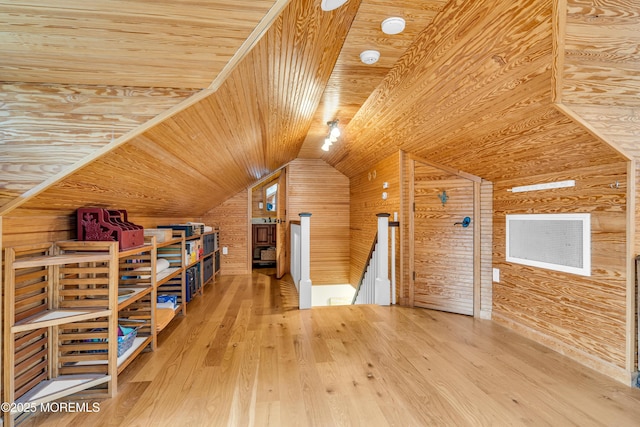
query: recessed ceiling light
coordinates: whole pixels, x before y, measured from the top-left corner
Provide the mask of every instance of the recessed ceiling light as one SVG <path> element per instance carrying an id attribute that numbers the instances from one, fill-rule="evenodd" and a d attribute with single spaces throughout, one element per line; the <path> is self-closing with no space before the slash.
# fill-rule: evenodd
<path id="1" fill-rule="evenodd" d="M 347 0 L 322 0 L 321 3 L 321 9 L 324 11 L 330 11 L 338 8 L 347 2 Z"/>
<path id="2" fill-rule="evenodd" d="M 363 51 L 360 55 L 360 58 L 362 62 L 369 65 L 375 63 L 379 60 L 380 56 L 380 52 L 379 52 L 375 50 L 365 50 L 367 51 Z"/>
<path id="3" fill-rule="evenodd" d="M 391 17 L 384 20 L 381 25 L 382 31 L 386 34 L 392 35 L 401 33 L 405 28 L 405 20 L 400 17 Z"/>

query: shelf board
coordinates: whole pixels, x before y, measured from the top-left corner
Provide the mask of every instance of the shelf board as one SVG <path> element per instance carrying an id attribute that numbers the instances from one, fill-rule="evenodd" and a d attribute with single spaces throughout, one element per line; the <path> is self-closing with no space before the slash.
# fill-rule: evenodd
<path id="1" fill-rule="evenodd" d="M 39 404 L 49 402 L 107 382 L 111 380 L 111 375 L 95 374 L 84 374 L 80 375 L 65 375 L 49 380 L 42 381 L 27 393 L 15 401 L 19 403 Z"/>
<path id="2" fill-rule="evenodd" d="M 156 286 L 160 286 L 169 280 L 177 276 L 180 271 L 181 273 L 182 269 L 180 268 L 175 267 L 171 268 L 171 267 L 164 270 L 157 274 L 156 279 Z"/>
<path id="3" fill-rule="evenodd" d="M 25 268 L 47 266 L 59 265 L 76 263 L 95 262 L 105 262 L 111 260 L 111 255 L 107 252 L 80 252 L 76 253 L 69 253 L 60 255 L 48 256 L 39 256 L 24 258 L 16 260 L 12 263 L 13 268 Z"/>
<path id="4" fill-rule="evenodd" d="M 127 249 L 119 252 L 118 255 L 121 258 L 145 252 L 152 250 L 153 246 L 154 245 L 146 244 L 145 245 L 139 246 L 132 248 Z"/>
<path id="5" fill-rule="evenodd" d="M 14 333 L 70 323 L 80 321 L 109 316 L 111 315 L 111 310 L 93 309 L 79 309 L 75 310 L 46 310 L 28 318 L 22 320 L 14 324 L 11 328 L 11 332 Z"/>
<path id="6" fill-rule="evenodd" d="M 190 263 L 185 266 L 185 269 L 187 269 L 193 266 L 194 266 L 199 263 L 202 259 L 199 259 L 195 261 Z"/>
<path id="7" fill-rule="evenodd" d="M 182 238 L 173 238 L 173 239 L 163 242 L 157 243 L 156 246 L 157 248 L 161 248 L 177 244 L 179 244 L 182 242 Z"/>
<path id="8" fill-rule="evenodd" d="M 131 347 L 117 359 L 118 374 L 122 372 L 144 349 L 151 341 L 153 337 L 141 337 L 137 336 L 134 341 Z"/>
<path id="9" fill-rule="evenodd" d="M 124 290 L 128 290 L 132 291 L 131 293 L 123 296 L 118 296 L 118 310 L 121 310 L 138 300 L 152 291 L 152 286 L 132 287 L 124 287 L 120 287 L 118 291 Z"/>
<path id="10" fill-rule="evenodd" d="M 125 352 L 117 358 L 118 373 L 120 373 L 132 362 L 151 341 L 151 337 L 143 337 L 137 336 L 134 340 L 132 346 Z M 74 366 L 93 365 L 104 365 L 108 364 L 108 360 L 97 360 L 95 361 L 87 361 L 77 362 L 73 363 Z"/>
<path id="11" fill-rule="evenodd" d="M 162 331 L 175 317 L 177 311 L 181 309 L 180 305 L 175 308 L 171 309 L 172 308 L 161 308 L 156 310 L 156 318 L 158 319 L 163 316 L 158 316 L 158 312 L 163 309 L 163 312 L 169 313 L 170 311 L 170 317 L 164 318 L 162 319 L 163 323 L 157 322 L 156 325 L 156 332 L 158 333 Z"/>

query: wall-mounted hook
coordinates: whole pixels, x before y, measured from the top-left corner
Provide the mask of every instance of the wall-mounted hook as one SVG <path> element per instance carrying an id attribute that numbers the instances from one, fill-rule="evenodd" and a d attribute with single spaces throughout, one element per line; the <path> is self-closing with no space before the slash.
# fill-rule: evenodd
<path id="1" fill-rule="evenodd" d="M 610 188 L 615 189 L 613 188 L 618 189 L 619 189 L 619 181 L 615 181 L 615 183 L 610 184 Z"/>
<path id="2" fill-rule="evenodd" d="M 465 228 L 468 227 L 470 225 L 471 219 L 470 217 L 464 217 L 462 222 L 458 222 L 454 223 L 454 227 L 456 225 L 463 225 L 461 226 Z"/>
<path id="3" fill-rule="evenodd" d="M 443 190 L 442 193 L 438 194 L 438 197 L 442 203 L 443 208 L 445 205 L 445 204 L 449 198 L 449 196 L 447 195 L 445 190 Z"/>

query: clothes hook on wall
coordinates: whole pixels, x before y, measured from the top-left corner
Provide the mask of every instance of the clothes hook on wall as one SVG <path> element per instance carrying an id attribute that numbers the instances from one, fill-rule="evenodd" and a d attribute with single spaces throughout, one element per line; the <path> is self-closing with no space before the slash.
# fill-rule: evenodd
<path id="1" fill-rule="evenodd" d="M 438 197 L 442 203 L 443 208 L 445 205 L 445 204 L 449 198 L 449 196 L 447 195 L 445 190 L 443 190 L 442 193 L 438 194 Z"/>
<path id="2" fill-rule="evenodd" d="M 618 189 L 619 189 L 619 181 L 615 181 L 615 183 L 610 184 L 610 188 L 615 189 L 613 188 Z"/>

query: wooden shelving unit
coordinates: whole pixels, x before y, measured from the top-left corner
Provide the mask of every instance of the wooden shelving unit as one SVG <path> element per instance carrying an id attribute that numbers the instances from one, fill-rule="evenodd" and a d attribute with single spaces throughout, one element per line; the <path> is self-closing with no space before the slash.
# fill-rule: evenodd
<path id="1" fill-rule="evenodd" d="M 186 315 L 187 301 L 185 277 L 187 268 L 199 266 L 200 294 L 205 283 L 213 283 L 220 269 L 219 263 L 218 230 L 186 238 L 183 230 L 174 230 L 172 239 L 156 244 L 156 237 L 147 238 L 144 246 L 118 251 L 118 242 L 70 241 L 5 248 L 4 336 L 3 345 L 4 363 L 3 400 L 7 402 L 39 404 L 72 395 L 77 398 L 112 397 L 117 389 L 117 376 L 142 352 L 156 350 L 157 334 L 178 314 Z M 132 347 L 118 357 L 118 325 L 138 328 Z M 206 250 L 194 261 L 187 265 L 185 251 L 187 241 L 197 241 L 203 246 L 206 239 Z M 157 308 L 157 295 L 175 296 L 176 304 L 166 316 L 166 309 Z M 5 412 L 2 425 L 12 426 L 21 414 Z M 158 259 L 170 266 L 156 274 Z M 205 281 L 203 267 L 206 262 L 208 271 Z M 164 320 L 157 320 L 160 312 Z"/>
<path id="2" fill-rule="evenodd" d="M 218 234 L 217 229 L 213 231 L 204 233 L 201 235 L 203 251 L 203 255 L 201 261 L 201 279 L 203 288 L 210 283 L 215 283 L 215 255 L 218 239 Z"/>
<path id="3" fill-rule="evenodd" d="M 119 252 L 118 257 L 118 290 L 117 325 L 137 328 L 137 334 L 132 346 L 122 355 L 117 358 L 117 370 L 120 374 L 139 354 L 146 350 L 152 351 L 156 349 L 157 344 L 155 324 L 156 278 L 155 272 L 156 268 L 157 250 L 154 237 L 146 240 L 144 246 Z"/>
<path id="4" fill-rule="evenodd" d="M 80 397 L 100 396 L 105 397 L 115 395 L 117 336 L 115 314 L 117 303 L 117 268 L 118 242 L 58 242 L 5 249 L 4 338 L 4 362 L 3 401 L 19 403 L 43 403 L 74 394 Z M 5 426 L 12 426 L 20 413 L 6 412 L 3 421 Z"/>
<path id="5" fill-rule="evenodd" d="M 192 235 L 185 238 L 185 246 L 186 248 L 184 270 L 185 270 L 185 285 L 187 293 L 187 302 L 199 295 L 203 295 L 204 287 L 210 283 L 214 283 L 216 273 L 220 271 L 215 260 L 219 263 L 219 231 L 216 229 L 212 231 Z M 190 245 L 200 249 L 195 251 L 196 256 L 190 256 L 195 252 L 188 249 Z"/>
<path id="6" fill-rule="evenodd" d="M 169 264 L 169 268 L 159 273 L 157 280 L 157 295 L 169 295 L 176 298 L 176 305 L 172 308 L 156 308 L 157 315 L 156 330 L 158 332 L 162 331 L 177 314 L 186 315 L 186 296 L 184 266 L 185 242 L 184 235 L 184 231 L 173 230 L 173 239 L 157 244 L 157 252 L 158 258 L 167 260 Z"/>

